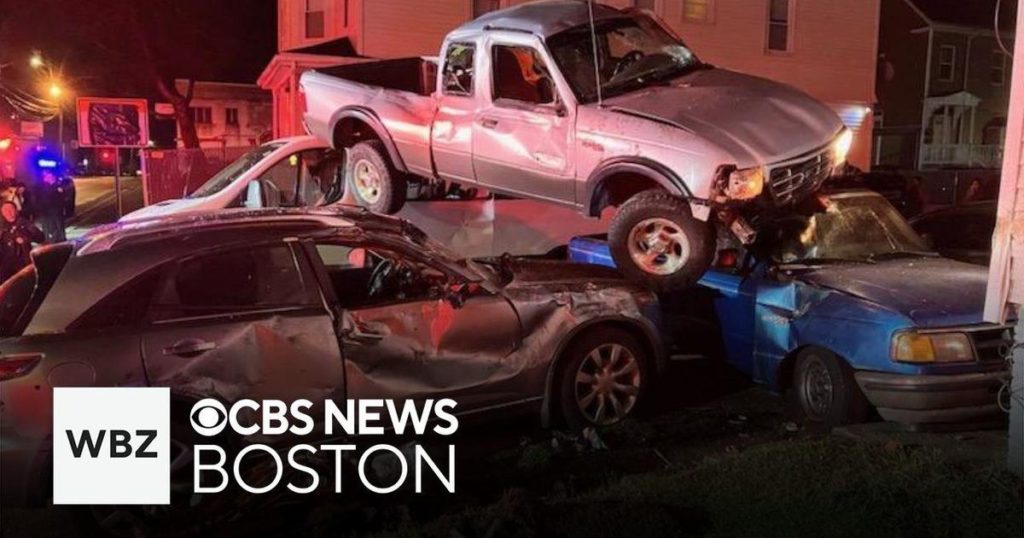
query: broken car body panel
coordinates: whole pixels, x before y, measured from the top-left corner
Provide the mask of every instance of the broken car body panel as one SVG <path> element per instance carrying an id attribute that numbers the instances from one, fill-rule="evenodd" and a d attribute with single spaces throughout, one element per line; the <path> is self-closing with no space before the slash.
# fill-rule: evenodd
<path id="1" fill-rule="evenodd" d="M 787 389 L 789 369 L 797 353 L 808 346 L 828 350 L 843 358 L 855 371 L 858 383 L 885 419 L 909 423 L 958 422 L 997 415 L 996 392 L 1007 372 L 1002 353 L 1011 340 L 1010 327 L 983 323 L 982 315 L 987 275 L 984 268 L 931 255 L 848 263 L 825 261 L 803 265 L 782 265 L 762 258 L 753 260 L 751 269 L 713 268 L 703 276 L 698 290 L 682 293 L 696 296 L 709 293 L 707 316 L 720 331 L 725 359 L 756 381 L 778 391 Z M 899 362 L 893 359 L 895 336 L 906 331 L 930 334 L 964 334 L 970 339 L 974 360 L 940 363 Z M 570 258 L 575 261 L 613 265 L 602 239 L 576 238 L 570 245 Z M 862 209 L 849 204 L 864 200 L 874 208 L 888 207 L 888 203 L 875 193 L 855 192 L 833 196 L 838 212 Z M 674 342 L 686 350 L 687 342 Z"/>
<path id="2" fill-rule="evenodd" d="M 4 503 L 45 499 L 52 419 L 51 388 L 61 386 L 169 386 L 177 417 L 202 397 L 231 403 L 242 398 L 321 401 L 353 398 L 455 398 L 459 415 L 502 409 L 547 412 L 557 363 L 572 338 L 595 323 L 613 323 L 635 334 L 658 362 L 662 358 L 655 297 L 603 268 L 575 269 L 571 264 L 513 259 L 462 261 L 404 221 L 342 207 L 318 210 L 235 210 L 107 226 L 77 241 L 58 278 L 21 334 L 0 333 L 0 360 L 32 354 L 40 359 L 27 374 L 0 382 L 0 462 L 4 469 Z M 12 278 L 0 293 L 11 293 Z M 253 305 L 223 309 L 222 304 Z"/>

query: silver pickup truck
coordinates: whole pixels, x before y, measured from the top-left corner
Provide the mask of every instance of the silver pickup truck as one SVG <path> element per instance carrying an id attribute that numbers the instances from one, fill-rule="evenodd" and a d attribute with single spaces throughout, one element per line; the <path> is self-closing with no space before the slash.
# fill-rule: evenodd
<path id="1" fill-rule="evenodd" d="M 444 180 L 504 194 L 570 206 L 595 217 L 608 207 L 618 208 L 609 228 L 609 242 L 617 265 L 626 275 L 663 291 L 689 286 L 701 276 L 714 257 L 714 225 L 726 226 L 742 237 L 754 233 L 745 218 L 757 212 L 778 210 L 815 191 L 847 155 L 853 136 L 830 108 L 792 87 L 704 64 L 664 23 L 648 12 L 622 10 L 583 1 L 555 0 L 525 4 L 485 15 L 450 32 L 442 46 L 439 59 L 410 58 L 367 62 L 306 72 L 300 80 L 306 103 L 305 123 L 310 132 L 349 152 L 349 168 L 357 201 L 373 210 L 389 214 L 402 208 L 408 182 Z"/>

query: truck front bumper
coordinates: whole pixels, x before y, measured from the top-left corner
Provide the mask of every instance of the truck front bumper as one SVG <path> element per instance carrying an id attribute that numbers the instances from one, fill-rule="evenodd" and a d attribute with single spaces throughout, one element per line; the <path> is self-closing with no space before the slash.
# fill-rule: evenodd
<path id="1" fill-rule="evenodd" d="M 954 424 L 989 421 L 999 418 L 1002 414 L 997 401 L 999 389 L 1009 379 L 1010 373 L 1005 370 L 987 372 L 950 375 L 911 375 L 861 371 L 855 373 L 856 380 L 869 401 L 886 421 L 915 425 L 932 424 Z"/>

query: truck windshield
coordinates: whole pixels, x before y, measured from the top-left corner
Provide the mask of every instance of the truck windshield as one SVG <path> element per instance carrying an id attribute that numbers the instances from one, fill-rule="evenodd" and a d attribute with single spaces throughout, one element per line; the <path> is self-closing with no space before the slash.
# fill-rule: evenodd
<path id="1" fill-rule="evenodd" d="M 872 194 L 840 194 L 832 196 L 823 196 L 809 202 L 817 206 L 812 210 L 785 218 L 772 226 L 771 239 L 776 260 L 784 264 L 865 263 L 899 257 L 933 256 L 921 239 L 898 212 L 883 197 Z"/>
<path id="2" fill-rule="evenodd" d="M 284 146 L 283 142 L 269 143 L 258 147 L 248 152 L 221 170 L 207 181 L 194 192 L 187 197 L 191 198 L 201 198 L 213 195 L 223 190 L 269 155 Z"/>
<path id="3" fill-rule="evenodd" d="M 597 100 L 597 80 L 599 76 L 602 97 L 609 97 L 632 91 L 679 76 L 702 65 L 693 53 L 682 43 L 649 17 L 640 15 L 632 18 L 624 18 L 601 22 L 595 28 L 599 74 L 595 75 L 594 61 L 595 57 L 590 25 L 584 25 L 565 31 L 549 38 L 547 44 L 556 62 L 581 103 L 591 103 Z"/>

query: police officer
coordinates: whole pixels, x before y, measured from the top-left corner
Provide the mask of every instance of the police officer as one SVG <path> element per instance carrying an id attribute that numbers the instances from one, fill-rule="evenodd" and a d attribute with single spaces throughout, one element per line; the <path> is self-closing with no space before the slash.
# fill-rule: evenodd
<path id="1" fill-rule="evenodd" d="M 65 211 L 66 205 L 64 188 L 54 170 L 43 169 L 40 174 L 40 180 L 36 188 L 33 192 L 33 207 L 35 223 L 45 235 L 47 243 L 55 243 L 65 241 Z"/>
<path id="2" fill-rule="evenodd" d="M 15 195 L 11 196 L 12 185 L 0 186 L 0 244 L 0 284 L 31 263 L 30 255 L 33 243 L 43 243 L 45 239 L 44 234 L 23 215 L 16 201 Z"/>

